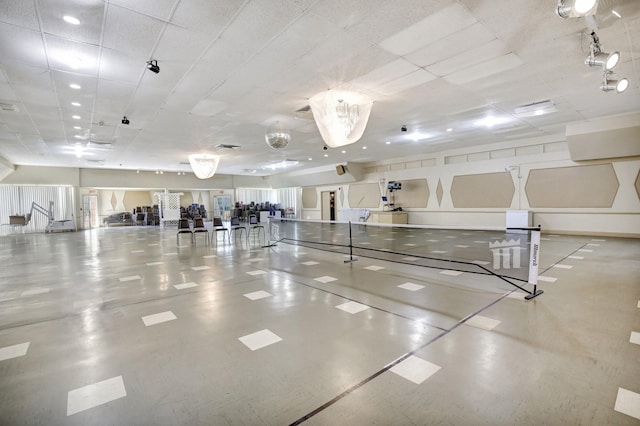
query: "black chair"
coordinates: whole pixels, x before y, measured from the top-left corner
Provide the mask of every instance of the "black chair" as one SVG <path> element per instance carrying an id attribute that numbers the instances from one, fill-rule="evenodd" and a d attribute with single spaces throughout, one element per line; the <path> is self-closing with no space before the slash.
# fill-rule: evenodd
<path id="1" fill-rule="evenodd" d="M 228 228 L 225 227 L 222 221 L 221 217 L 214 217 L 213 220 L 213 227 L 212 238 L 216 238 L 215 239 L 217 245 L 217 236 L 218 232 L 223 232 L 223 244 L 224 242 L 224 238 L 225 232 L 229 237 L 229 243 L 230 241 L 230 236 Z"/>
<path id="2" fill-rule="evenodd" d="M 192 243 L 193 241 L 193 233 L 189 224 L 189 223 L 188 219 L 182 218 L 184 219 L 179 219 L 178 225 L 177 236 L 177 242 L 179 245 L 179 238 L 180 234 L 184 234 L 188 233 L 191 238 Z"/>
<path id="3" fill-rule="evenodd" d="M 208 245 L 209 241 L 209 232 L 207 228 L 205 227 L 203 219 L 200 217 L 194 219 L 194 226 L 192 231 L 193 233 L 193 239 L 194 243 L 197 243 L 197 236 L 198 234 L 202 234 L 205 236 L 205 240 Z"/>
<path id="4" fill-rule="evenodd" d="M 240 220 L 239 217 L 235 216 L 231 218 L 230 225 L 230 233 L 234 233 L 234 242 L 235 240 L 236 242 L 237 238 L 238 231 L 240 231 L 240 236 L 242 240 L 242 232 L 246 232 L 246 227 L 240 224 Z"/>
<path id="5" fill-rule="evenodd" d="M 256 215 L 250 215 L 249 218 L 249 228 L 247 232 L 247 239 L 248 243 L 251 235 L 251 232 L 255 230 L 256 234 L 259 240 L 260 233 L 260 229 L 261 231 L 262 229 L 263 241 L 266 240 L 265 230 L 263 225 L 259 224 Z"/>

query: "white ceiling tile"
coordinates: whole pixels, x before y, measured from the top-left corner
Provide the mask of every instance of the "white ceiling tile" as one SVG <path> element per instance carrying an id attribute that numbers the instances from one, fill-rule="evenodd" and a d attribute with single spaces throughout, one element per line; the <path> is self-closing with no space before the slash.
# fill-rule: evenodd
<path id="1" fill-rule="evenodd" d="M 110 5 L 107 11 L 106 23 L 103 38 L 103 43 L 104 47 L 127 52 L 130 56 L 139 56 L 140 60 L 143 64 L 148 60 L 165 24 L 158 20 L 142 14 L 114 5 Z"/>
<path id="2" fill-rule="evenodd" d="M 313 6 L 309 7 L 308 11 L 313 14 L 322 18 L 336 27 L 346 29 L 356 24 L 369 14 L 371 14 L 373 9 L 368 2 L 349 1 L 337 0 L 325 0 L 316 2 Z"/>
<path id="3" fill-rule="evenodd" d="M 24 27 L 35 30 L 39 30 L 40 27 L 36 13 L 34 2 L 28 1 L 2 1 L 2 12 L 0 15 L 0 22 L 8 23 L 15 26 Z"/>
<path id="4" fill-rule="evenodd" d="M 386 83 L 375 90 L 377 90 L 386 95 L 393 95 L 426 83 L 432 81 L 438 77 L 423 69 L 419 69 L 414 72 Z"/>
<path id="5" fill-rule="evenodd" d="M 13 89 L 9 84 L 0 84 L 0 102 L 6 102 L 15 103 L 19 100 Z"/>
<path id="6" fill-rule="evenodd" d="M 102 31 L 102 26 L 104 14 L 105 2 L 101 0 L 46 0 L 48 1 L 37 1 L 40 15 L 43 23 L 43 30 L 46 34 L 55 36 L 84 43 L 99 44 Z M 62 17 L 66 15 L 70 15 L 77 18 L 81 23 L 78 25 L 73 25 L 65 22 Z"/>
<path id="7" fill-rule="evenodd" d="M 351 81 L 351 83 L 374 90 L 385 83 L 407 75 L 418 70 L 418 67 L 411 63 L 401 58 L 391 62 L 373 70 Z"/>
<path id="8" fill-rule="evenodd" d="M 441 76 L 447 75 L 499 56 L 510 53 L 503 41 L 495 40 L 479 46 L 475 49 L 469 50 L 453 57 L 426 67 L 427 70 L 436 75 Z"/>
<path id="9" fill-rule="evenodd" d="M 3 66 L 8 82 L 15 86 L 28 86 L 53 91 L 54 87 L 50 73 L 48 69 L 14 62 L 3 64 Z"/>
<path id="10" fill-rule="evenodd" d="M 118 50 L 103 48 L 100 61 L 100 77 L 109 80 L 127 84 L 137 84 L 143 73 L 147 72 L 146 62 L 143 58 L 137 57 L 124 50 Z"/>
<path id="11" fill-rule="evenodd" d="M 171 12 L 178 1 L 176 0 L 109 0 L 109 3 L 118 5 L 131 10 L 147 15 L 164 20 L 169 19 Z"/>
<path id="12" fill-rule="evenodd" d="M 203 99 L 195 105 L 191 111 L 190 110 L 191 114 L 206 116 L 213 116 L 225 110 L 229 105 L 225 102 L 218 101 L 214 99 Z"/>
<path id="13" fill-rule="evenodd" d="M 498 57 L 462 70 L 443 77 L 452 84 L 463 84 L 471 82 L 481 78 L 487 77 L 522 65 L 523 61 L 519 57 L 513 53 L 509 53 L 509 54 Z"/>
<path id="14" fill-rule="evenodd" d="M 380 42 L 379 45 L 386 50 L 401 56 L 405 55 L 414 51 L 423 46 L 427 45 L 476 23 L 477 19 L 458 3 L 454 3 L 449 6 L 427 17 L 421 21 Z"/>
<path id="15" fill-rule="evenodd" d="M 203 54 L 205 49 L 215 38 L 210 33 L 206 33 L 191 31 L 172 25 L 167 25 L 154 52 L 154 56 L 163 71 L 163 66 L 170 66 L 181 63 L 189 65 Z"/>
<path id="16" fill-rule="evenodd" d="M 421 67 L 425 67 L 442 61 L 462 53 L 476 48 L 497 38 L 481 23 L 475 23 L 475 24 L 441 39 L 416 51 L 405 56 L 405 59 Z"/>
<path id="17" fill-rule="evenodd" d="M 15 92 L 23 103 L 29 105 L 29 104 L 56 107 L 58 106 L 58 101 L 55 92 L 37 87 L 25 86 L 15 86 L 14 88 Z"/>
<path id="18" fill-rule="evenodd" d="M 172 17 L 171 22 L 179 26 L 195 32 L 203 32 L 209 34 L 212 38 L 217 37 L 236 15 L 246 2 L 245 0 L 192 0 L 188 1 L 181 1 L 178 5 Z"/>
<path id="19" fill-rule="evenodd" d="M 2 62 L 14 61 L 46 68 L 48 66 L 45 55 L 42 37 L 40 32 L 17 27 L 4 23 L 0 23 L 0 58 L 2 58 Z"/>
<path id="20" fill-rule="evenodd" d="M 73 72 L 86 75 L 97 75 L 98 69 L 98 57 L 99 51 L 98 46 L 92 44 L 82 43 L 61 38 L 50 35 L 45 35 L 46 49 L 50 68 L 63 71 Z"/>

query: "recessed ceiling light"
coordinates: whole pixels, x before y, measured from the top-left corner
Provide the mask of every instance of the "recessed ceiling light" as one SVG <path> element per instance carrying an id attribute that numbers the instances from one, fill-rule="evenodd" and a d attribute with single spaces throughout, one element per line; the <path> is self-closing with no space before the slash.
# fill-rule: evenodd
<path id="1" fill-rule="evenodd" d="M 72 118 L 78 120 L 82 118 L 78 115 L 73 115 Z"/>
<path id="2" fill-rule="evenodd" d="M 367 146 L 363 146 L 362 149 L 365 150 L 367 149 Z"/>
<path id="3" fill-rule="evenodd" d="M 500 117 L 498 116 L 491 116 L 491 115 L 476 121 L 475 124 L 477 126 L 483 126 L 489 128 L 499 125 L 507 123 L 513 119 L 505 116 Z"/>
<path id="4" fill-rule="evenodd" d="M 69 86 L 70 88 L 78 90 L 81 89 L 81 86 L 77 84 L 70 84 Z"/>
<path id="5" fill-rule="evenodd" d="M 79 139 L 83 139 L 84 137 L 81 135 L 74 135 L 75 138 Z"/>
<path id="6" fill-rule="evenodd" d="M 312 161 L 313 160 L 310 156 L 308 159 L 308 161 Z"/>
<path id="7" fill-rule="evenodd" d="M 341 152 L 342 154 L 346 154 L 346 150 L 342 150 Z"/>
<path id="8" fill-rule="evenodd" d="M 388 145 L 392 143 L 389 141 L 384 142 Z"/>
<path id="9" fill-rule="evenodd" d="M 64 15 L 63 18 L 64 21 L 71 24 L 75 25 L 79 25 L 80 23 L 79 19 L 69 15 Z"/>
<path id="10" fill-rule="evenodd" d="M 453 130 L 453 128 L 447 128 L 446 131 L 448 132 L 452 132 Z"/>
<path id="11" fill-rule="evenodd" d="M 328 154 L 324 154 L 324 157 L 328 157 Z"/>
<path id="12" fill-rule="evenodd" d="M 72 102 L 71 105 L 78 107 L 82 106 L 81 105 L 80 103 L 76 102 Z"/>
<path id="13" fill-rule="evenodd" d="M 81 127 L 79 126 L 74 126 L 73 128 L 77 130 L 81 130 Z"/>

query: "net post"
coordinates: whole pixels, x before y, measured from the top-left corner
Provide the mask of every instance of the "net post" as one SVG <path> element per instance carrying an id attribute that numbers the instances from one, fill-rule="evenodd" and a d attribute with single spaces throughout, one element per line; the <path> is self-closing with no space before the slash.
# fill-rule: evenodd
<path id="1" fill-rule="evenodd" d="M 354 259 L 353 256 L 352 234 L 352 226 L 351 221 L 348 222 L 349 226 L 349 259 L 344 261 L 344 263 L 351 263 L 357 261 L 357 259 Z"/>
<path id="2" fill-rule="evenodd" d="M 271 231 L 272 219 L 270 216 L 267 218 L 268 224 L 268 229 L 267 244 L 261 247 L 264 248 L 269 248 L 277 245 L 274 241 L 273 245 L 270 241 Z M 258 237 L 259 239 L 259 235 L 258 233 Z"/>
<path id="3" fill-rule="evenodd" d="M 543 293 L 543 291 L 537 289 L 538 267 L 539 263 L 540 239 L 541 228 L 539 224 L 538 227 L 531 229 L 531 246 L 530 251 L 529 272 L 528 283 L 533 285 L 533 292 L 525 296 L 525 300 L 530 300 L 534 298 Z"/>

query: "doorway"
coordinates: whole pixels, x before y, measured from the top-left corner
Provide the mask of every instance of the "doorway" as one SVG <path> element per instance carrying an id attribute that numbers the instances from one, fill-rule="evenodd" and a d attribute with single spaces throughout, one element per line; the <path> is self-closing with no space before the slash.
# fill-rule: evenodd
<path id="1" fill-rule="evenodd" d="M 321 219 L 323 220 L 336 221 L 336 213 L 335 202 L 336 202 L 335 195 L 335 191 L 322 191 L 321 194 Z"/>
<path id="2" fill-rule="evenodd" d="M 99 226 L 98 204 L 97 195 L 83 195 L 82 216 L 83 217 L 82 226 L 83 229 L 92 229 Z"/>

